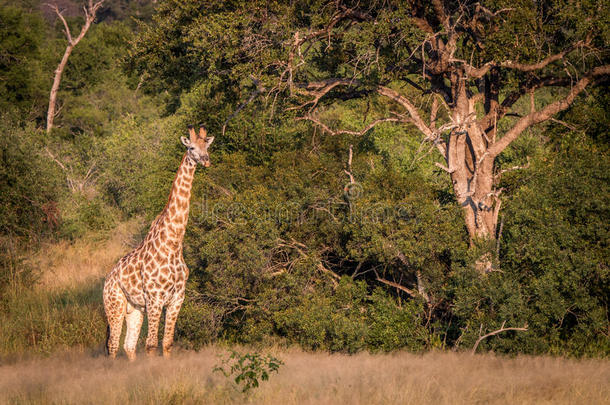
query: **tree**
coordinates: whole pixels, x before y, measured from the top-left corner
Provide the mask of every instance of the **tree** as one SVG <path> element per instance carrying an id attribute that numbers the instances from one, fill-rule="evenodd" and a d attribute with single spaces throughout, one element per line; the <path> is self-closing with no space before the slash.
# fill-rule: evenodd
<path id="1" fill-rule="evenodd" d="M 67 22 L 56 4 L 50 6 L 58 16 L 64 25 L 64 32 L 68 41 L 68 44 L 65 50 L 62 58 L 55 72 L 54 79 L 49 98 L 49 105 L 47 115 L 47 123 L 46 130 L 48 134 L 51 131 L 56 113 L 56 101 L 57 95 L 61 81 L 61 77 L 66 66 L 69 58 L 74 48 L 83 38 L 89 29 L 96 17 L 96 13 L 102 5 L 104 0 L 100 0 L 94 4 L 92 0 L 88 0 L 88 5 L 83 7 L 85 18 L 85 22 L 79 34 L 76 38 L 72 37 L 70 29 Z"/>
<path id="2" fill-rule="evenodd" d="M 603 21 L 610 12 L 603 3 L 592 1 L 573 3 L 567 9 L 563 3 L 519 1 L 391 1 L 383 2 L 335 1 L 276 3 L 272 7 L 263 2 L 249 3 L 246 13 L 238 3 L 198 5 L 193 3 L 169 2 L 159 10 L 157 25 L 148 27 L 140 38 L 132 55 L 141 69 L 183 89 L 204 76 L 217 77 L 215 94 L 239 94 L 235 87 L 246 90 L 249 75 L 256 89 L 248 93 L 242 90 L 242 103 L 251 100 L 253 94 L 264 96 L 265 105 L 273 111 L 293 113 L 293 118 L 309 121 L 328 134 L 363 135 L 379 125 L 398 124 L 414 135 L 422 134 L 422 146 L 428 144 L 443 159 L 436 164 L 450 176 L 456 201 L 462 208 L 471 245 L 494 242 L 497 236 L 502 189 L 497 186 L 502 173 L 522 166 L 523 162 L 504 167 L 501 154 L 517 139 L 534 126 L 549 120 L 568 108 L 587 87 L 608 77 L 610 70 L 607 60 L 608 25 Z M 339 119 L 333 123 L 332 107 L 346 101 L 361 112 L 364 119 L 361 128 L 342 126 Z M 481 270 L 491 270 L 490 253 L 478 263 Z M 170 44 L 154 50 L 162 38 Z M 225 46 L 231 51 L 220 53 L 213 50 Z"/>
<path id="3" fill-rule="evenodd" d="M 304 112 L 302 118 L 311 121 L 327 133 L 364 134 L 378 124 L 392 122 L 415 127 L 439 152 L 444 162 L 436 164 L 450 175 L 457 203 L 463 208 L 466 227 L 472 241 L 495 239 L 501 202 L 498 181 L 504 171 L 497 164 L 497 157 L 530 127 L 553 118 L 556 114 L 568 108 L 588 85 L 608 77 L 610 66 L 599 62 L 607 55 L 607 46 L 594 14 L 604 15 L 601 4 L 574 4 L 575 18 L 567 18 L 559 7 L 549 2 L 538 2 L 532 11 L 530 2 L 512 2 L 513 7 L 501 8 L 502 2 L 454 2 L 437 0 L 428 5 L 423 2 L 391 2 L 382 7 L 362 5 L 358 2 L 336 2 L 326 4 L 326 17 L 318 26 L 296 27 L 274 91 L 287 93 L 299 102 L 295 107 Z M 317 115 L 322 99 L 360 98 L 365 95 L 387 105 L 387 115 L 368 120 L 361 130 L 332 129 Z M 556 92 L 551 102 L 543 104 L 538 98 L 548 87 L 566 87 L 565 91 Z M 525 114 L 515 108 L 523 98 L 529 98 L 530 108 Z M 400 90 L 397 84 L 407 85 L 420 94 Z M 415 44 L 404 37 L 410 35 L 422 38 Z M 553 32 L 560 24 L 569 24 L 567 29 Z"/>

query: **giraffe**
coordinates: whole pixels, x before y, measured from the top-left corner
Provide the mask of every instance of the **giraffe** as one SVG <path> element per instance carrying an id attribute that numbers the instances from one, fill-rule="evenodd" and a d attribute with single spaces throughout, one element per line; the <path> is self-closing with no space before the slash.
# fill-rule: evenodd
<path id="1" fill-rule="evenodd" d="M 158 329 L 162 308 L 166 307 L 165 327 L 162 345 L 164 357 L 169 357 L 172 349 L 175 324 L 184 299 L 185 287 L 189 272 L 182 255 L 182 243 L 188 219 L 191 190 L 194 174 L 198 162 L 205 167 L 210 167 L 208 149 L 215 137 L 208 137 L 205 128 L 201 126 L 198 133 L 189 125 L 189 138 L 181 137 L 181 141 L 187 148 L 174 180 L 166 206 L 153 222 L 147 235 L 141 244 L 118 261 L 106 277 L 103 292 L 104 307 L 108 323 L 106 348 L 109 356 L 115 358 L 119 348 L 119 342 L 124 318 L 127 325 L 124 347 L 129 361 L 135 360 L 137 343 L 144 314 L 148 316 L 148 335 L 146 341 L 147 354 L 152 355 L 156 353 L 158 344 Z"/>

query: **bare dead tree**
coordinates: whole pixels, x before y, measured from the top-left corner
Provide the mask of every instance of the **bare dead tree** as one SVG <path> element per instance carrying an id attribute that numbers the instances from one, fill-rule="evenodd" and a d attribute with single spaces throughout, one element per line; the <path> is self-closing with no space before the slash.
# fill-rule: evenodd
<path id="1" fill-rule="evenodd" d="M 478 347 L 481 342 L 485 339 L 507 331 L 527 331 L 528 329 L 527 323 L 522 327 L 505 327 L 506 321 L 504 321 L 499 329 L 486 334 L 482 336 L 483 325 L 480 326 L 479 337 L 475 343 L 471 351 L 471 354 L 475 354 Z"/>
<path id="2" fill-rule="evenodd" d="M 411 22 L 425 34 L 425 40 L 410 53 L 411 62 L 399 79 L 420 94 L 415 97 L 396 87 L 391 81 L 397 80 L 394 71 L 377 81 L 363 80 L 367 70 L 376 62 L 380 50 L 368 52 L 366 58 L 360 54 L 353 57 L 352 71 L 343 76 L 308 81 L 308 56 L 317 49 L 329 49 L 333 38 L 339 40 L 349 29 L 375 21 L 376 15 L 364 6 L 346 7 L 341 0 L 328 5 L 335 8 L 324 26 L 295 32 L 287 47 L 287 59 L 279 62 L 278 81 L 270 90 L 269 95 L 285 93 L 296 102 L 290 109 L 304 111 L 300 119 L 309 121 L 329 135 L 363 135 L 380 124 L 392 123 L 416 128 L 438 153 L 444 163 L 436 163 L 451 179 L 455 196 L 462 209 L 471 243 L 480 240 L 494 240 L 498 233 L 498 217 L 501 205 L 498 170 L 495 159 L 529 128 L 544 121 L 553 120 L 555 115 L 567 109 L 588 86 L 610 76 L 610 65 L 590 63 L 577 74 L 570 74 L 567 68 L 572 66 L 568 59 L 578 53 L 594 55 L 604 52 L 593 48 L 590 35 L 567 46 L 559 52 L 551 53 L 549 47 L 540 49 L 541 59 L 532 63 L 509 60 L 467 60 L 458 58 L 464 43 L 474 44 L 472 49 L 482 49 L 487 30 L 497 28 L 513 9 L 489 10 L 476 1 L 455 2 L 435 0 L 429 8 L 426 2 L 408 2 Z M 387 105 L 388 115 L 373 119 L 360 130 L 336 129 L 324 122 L 321 101 L 325 99 L 345 100 L 366 97 L 376 97 Z M 535 101 L 541 90 L 550 87 L 562 87 L 566 90 L 553 101 L 543 106 Z M 523 98 L 530 98 L 530 108 L 528 114 L 520 115 L 513 108 Z M 482 271 L 492 271 L 491 254 L 476 266 Z M 509 88 L 503 81 L 503 75 L 510 74 L 519 84 Z M 418 74 L 421 78 L 418 83 L 407 74 Z M 509 129 L 500 131 L 498 123 L 505 118 L 501 127 Z"/>
<path id="3" fill-rule="evenodd" d="M 48 134 L 53 128 L 54 119 L 56 115 L 56 101 L 62 75 L 71 54 L 74 48 L 82 39 L 86 34 L 96 17 L 96 13 L 102 5 L 104 0 L 93 3 L 93 0 L 88 0 L 88 4 L 83 7 L 85 18 L 85 22 L 80 32 L 77 37 L 73 37 L 67 22 L 56 4 L 47 4 L 57 15 L 64 25 L 64 30 L 68 43 L 61 60 L 55 72 L 54 79 L 49 98 L 49 105 L 47 115 L 47 123 L 46 130 Z"/>

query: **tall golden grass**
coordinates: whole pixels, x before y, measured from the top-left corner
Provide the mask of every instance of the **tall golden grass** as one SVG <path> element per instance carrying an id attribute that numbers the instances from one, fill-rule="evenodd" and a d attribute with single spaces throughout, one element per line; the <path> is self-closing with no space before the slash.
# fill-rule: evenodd
<path id="1" fill-rule="evenodd" d="M 94 354 L 71 353 L 0 367 L 0 403 L 131 404 L 308 404 L 599 404 L 610 404 L 610 362 L 603 360 L 575 360 L 545 357 L 528 357 L 506 358 L 488 354 L 472 356 L 464 353 L 430 353 L 419 355 L 402 352 L 388 355 L 307 353 L 297 350 L 271 350 L 271 354 L 285 361 L 278 374 L 272 374 L 269 380 L 246 394 L 241 393 L 230 379 L 212 370 L 220 361 L 221 348 L 210 347 L 200 352 L 180 352 L 170 360 L 141 358 L 132 364 L 121 358 L 114 362 Z"/>
<path id="2" fill-rule="evenodd" d="M 38 280 L 33 289 L 17 285 L 6 294 L 0 314 L 0 360 L 13 356 L 18 357 L 25 354 L 46 353 L 75 346 L 90 347 L 99 345 L 104 341 L 106 328 L 101 295 L 103 278 L 117 260 L 137 242 L 135 235 L 143 225 L 140 220 L 134 220 L 121 224 L 107 235 L 91 234 L 71 243 L 64 241 L 46 244 L 40 251 L 28 260 L 28 264 L 40 274 Z"/>
<path id="3" fill-rule="evenodd" d="M 37 285 L 40 290 L 55 291 L 62 289 L 78 287 L 97 282 L 104 277 L 120 257 L 136 244 L 133 236 L 142 225 L 142 220 L 134 219 L 127 222 L 121 223 L 107 235 L 102 236 L 95 234 L 86 236 L 73 242 L 65 241 L 45 244 L 41 249 L 30 261 L 35 268 L 41 269 L 40 276 Z"/>
<path id="4" fill-rule="evenodd" d="M 0 313 L 0 403 L 131 404 L 243 404 L 471 404 L 610 404 L 610 362 L 606 360 L 580 360 L 544 357 L 505 358 L 488 354 L 472 356 L 464 353 L 430 353 L 418 355 L 408 353 L 347 355 L 305 352 L 294 349 L 269 349 L 269 353 L 285 361 L 278 373 L 247 394 L 240 393 L 231 379 L 212 371 L 224 349 L 211 346 L 200 352 L 179 352 L 170 360 L 142 356 L 133 364 L 122 358 L 113 363 L 102 355 L 105 325 L 101 301 L 101 284 L 104 276 L 118 258 L 138 241 L 133 236 L 143 226 L 138 220 L 120 226 L 106 238 L 88 237 L 70 244 L 64 243 L 46 246 L 32 261 L 44 271 L 34 291 L 22 291 L 9 299 L 6 313 Z M 42 359 L 34 353 L 56 353 Z"/>

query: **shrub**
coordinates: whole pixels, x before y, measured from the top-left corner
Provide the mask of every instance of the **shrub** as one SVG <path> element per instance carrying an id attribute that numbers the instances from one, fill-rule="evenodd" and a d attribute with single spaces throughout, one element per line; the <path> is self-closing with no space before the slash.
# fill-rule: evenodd
<path id="1" fill-rule="evenodd" d="M 244 393 L 259 386 L 259 379 L 262 381 L 267 381 L 271 373 L 277 373 L 280 367 L 284 362 L 270 355 L 262 356 L 259 352 L 242 354 L 236 351 L 231 350 L 227 358 L 222 359 L 221 365 L 215 366 L 213 370 L 220 372 L 226 377 L 231 377 L 237 386 L 241 386 Z"/>

